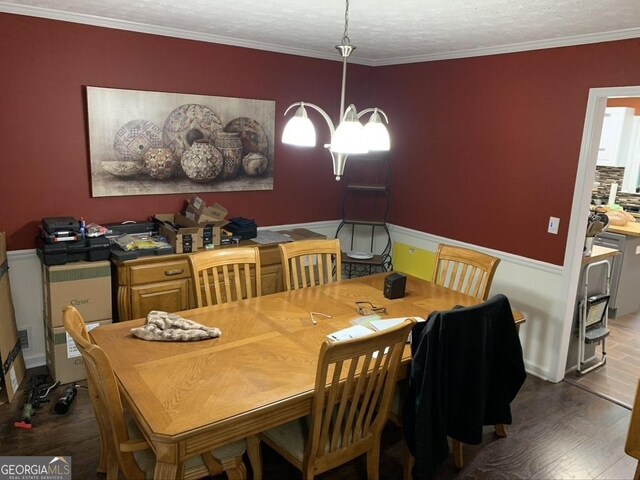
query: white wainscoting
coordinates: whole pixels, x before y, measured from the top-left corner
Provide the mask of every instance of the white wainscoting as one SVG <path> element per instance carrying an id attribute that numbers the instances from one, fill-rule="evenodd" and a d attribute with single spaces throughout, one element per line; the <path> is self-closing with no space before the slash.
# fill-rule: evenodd
<path id="1" fill-rule="evenodd" d="M 389 225 L 393 241 L 435 252 L 437 244 L 442 242 L 474 248 L 499 257 L 501 262 L 493 281 L 491 294 L 502 293 L 508 296 L 514 308 L 522 311 L 527 320 L 520 330 L 527 372 L 547 380 L 559 381 L 555 373 L 558 364 L 566 362 L 560 357 L 566 299 L 560 299 L 562 267 L 510 254 L 463 243 L 399 226 Z M 27 329 L 30 333 L 30 348 L 24 352 L 27 369 L 46 364 L 44 343 L 42 277 L 40 262 L 34 250 L 8 251 L 9 271 L 18 329 Z M 307 228 L 333 239 L 340 220 L 273 226 L 264 228 L 279 230 L 294 228 Z"/>
<path id="2" fill-rule="evenodd" d="M 502 252 L 464 243 L 399 226 L 391 226 L 391 232 L 393 241 L 430 251 L 435 251 L 439 243 L 444 243 L 472 248 L 495 256 L 501 259 L 492 284 L 490 295 L 502 293 L 508 297 L 513 308 L 522 312 L 526 318 L 526 323 L 520 327 L 520 336 L 524 353 L 525 365 L 528 372 L 546 380 L 559 381 L 555 374 L 560 357 L 561 340 L 563 335 L 565 300 L 559 297 L 562 275 L 562 267 Z"/>
<path id="3" fill-rule="evenodd" d="M 34 249 L 29 250 L 7 251 L 9 270 L 9 276 L 18 330 L 27 330 L 29 337 L 29 349 L 22 349 L 26 367 L 30 368 L 46 364 L 44 328 L 43 323 L 43 296 L 41 263 Z"/>

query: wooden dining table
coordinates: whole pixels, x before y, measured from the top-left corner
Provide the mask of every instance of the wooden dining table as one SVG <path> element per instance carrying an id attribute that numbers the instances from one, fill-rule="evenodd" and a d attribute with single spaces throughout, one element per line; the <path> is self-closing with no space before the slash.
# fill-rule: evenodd
<path id="1" fill-rule="evenodd" d="M 405 297 L 391 300 L 383 296 L 383 285 L 387 272 L 323 286 L 273 294 L 232 303 L 178 312 L 180 316 L 207 326 L 221 328 L 220 338 L 194 342 L 159 342 L 142 340 L 133 336 L 129 330 L 147 323 L 145 318 L 102 326 L 91 331 L 92 340 L 104 349 L 111 361 L 123 398 L 156 456 L 155 478 L 169 479 L 182 477 L 185 460 L 218 447 L 310 414 L 319 349 L 328 334 L 350 326 L 359 317 L 355 302 L 365 301 L 388 311 L 380 318 L 413 317 L 425 319 L 433 311 L 477 304 L 480 300 L 411 276 L 407 277 Z M 403 361 L 405 374 L 410 361 L 410 349 L 407 345 Z M 515 311 L 514 318 L 516 325 L 524 321 L 522 315 Z M 316 312 L 330 316 L 314 315 L 315 325 L 309 312 Z"/>

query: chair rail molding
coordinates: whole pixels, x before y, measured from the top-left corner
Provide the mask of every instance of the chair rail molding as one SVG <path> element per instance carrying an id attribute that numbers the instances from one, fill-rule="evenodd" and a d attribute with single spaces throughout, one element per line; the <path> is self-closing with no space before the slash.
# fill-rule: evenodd
<path id="1" fill-rule="evenodd" d="M 520 336 L 524 354 L 525 365 L 527 372 L 548 381 L 558 382 L 563 379 L 556 376 L 557 363 L 566 361 L 566 351 L 563 357 L 559 352 L 564 327 L 565 299 L 561 294 L 561 286 L 563 275 L 563 267 L 520 256 L 454 240 L 395 225 L 390 226 L 393 241 L 435 253 L 439 243 L 446 243 L 452 245 L 474 249 L 500 258 L 501 262 L 496 271 L 489 297 L 501 292 L 508 297 L 513 308 L 522 312 L 527 320 L 520 328 Z"/>

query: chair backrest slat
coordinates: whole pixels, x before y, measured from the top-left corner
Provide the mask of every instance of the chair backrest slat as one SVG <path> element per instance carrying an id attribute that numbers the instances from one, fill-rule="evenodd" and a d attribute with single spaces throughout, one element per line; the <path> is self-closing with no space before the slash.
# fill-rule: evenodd
<path id="1" fill-rule="evenodd" d="M 309 443 L 307 447 L 308 461 L 312 464 L 322 462 L 323 465 L 343 463 L 351 450 L 356 456 L 379 439 L 389 414 L 399 367 L 409 333 L 415 323 L 415 319 L 408 319 L 399 326 L 362 338 L 341 342 L 324 342 L 321 348 L 317 371 Z"/>
<path id="2" fill-rule="evenodd" d="M 440 244 L 436 253 L 436 263 L 433 276 L 433 282 L 460 292 L 483 300 L 487 300 L 495 272 L 500 262 L 499 258 L 466 248 Z"/>
<path id="3" fill-rule="evenodd" d="M 304 240 L 279 244 L 282 262 L 285 287 L 286 291 L 332 283 L 340 281 L 341 275 L 341 253 L 339 239 L 323 239 L 321 240 Z"/>
<path id="4" fill-rule="evenodd" d="M 197 305 L 201 307 L 251 298 L 262 295 L 260 254 L 258 248 L 252 247 L 230 247 L 222 249 L 198 252 L 189 256 L 192 282 Z"/>

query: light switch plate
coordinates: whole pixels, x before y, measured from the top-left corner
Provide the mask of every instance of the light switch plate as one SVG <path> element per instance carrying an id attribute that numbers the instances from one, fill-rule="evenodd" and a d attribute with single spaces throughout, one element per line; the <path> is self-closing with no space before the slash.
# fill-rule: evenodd
<path id="1" fill-rule="evenodd" d="M 558 234 L 558 230 L 560 219 L 556 217 L 550 217 L 549 220 L 548 229 L 548 233 L 554 234 Z"/>

